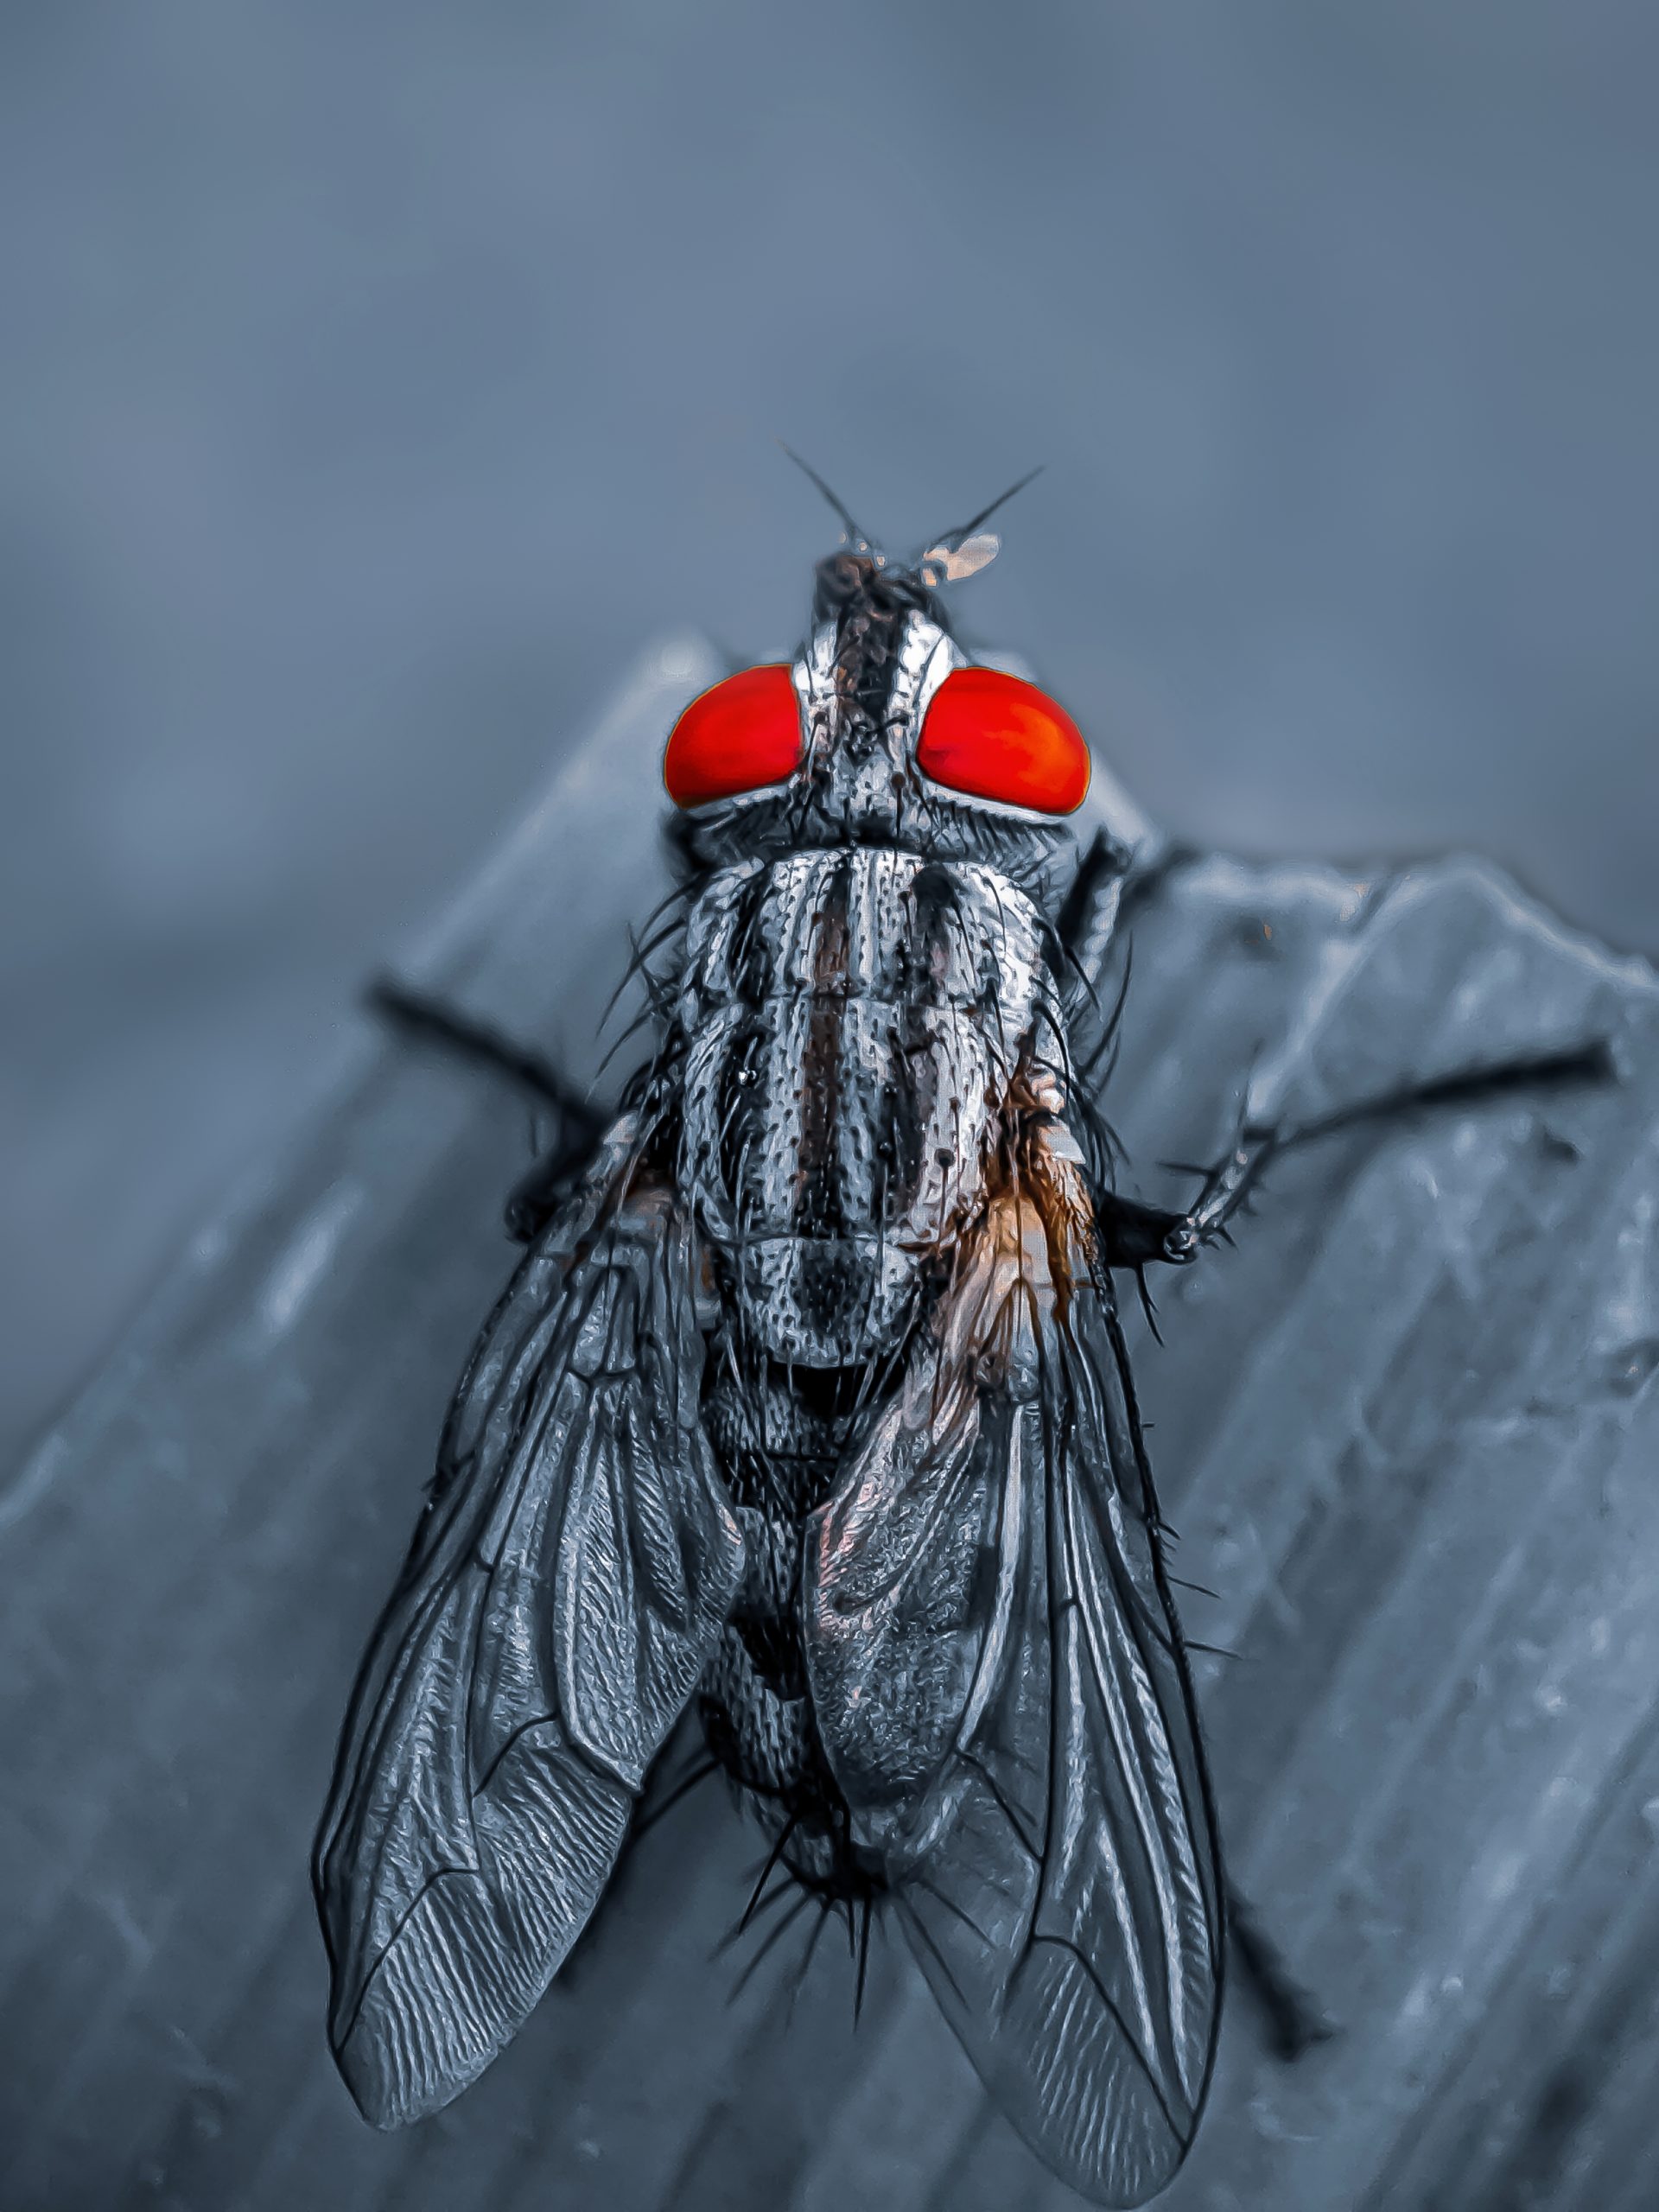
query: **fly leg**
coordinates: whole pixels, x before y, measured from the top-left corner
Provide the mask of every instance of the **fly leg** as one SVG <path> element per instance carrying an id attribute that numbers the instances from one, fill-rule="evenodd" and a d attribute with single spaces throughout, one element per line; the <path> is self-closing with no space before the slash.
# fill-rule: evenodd
<path id="1" fill-rule="evenodd" d="M 1211 1173 L 1199 1204 L 1188 1212 L 1166 1211 L 1108 1193 L 1096 1211 L 1097 1229 L 1107 1264 L 1135 1273 L 1150 1326 L 1156 1335 L 1156 1317 L 1146 1285 L 1146 1267 L 1155 1261 L 1183 1265 L 1193 1259 L 1209 1238 L 1224 1233 L 1226 1219 L 1243 1199 L 1258 1154 L 1241 1138 L 1226 1160 Z M 1227 1885 L 1228 1930 L 1235 1957 L 1268 2022 L 1273 2050 L 1288 2062 L 1337 2031 L 1319 2004 L 1294 1974 L 1283 1948 L 1267 1932 L 1249 1901 L 1230 1880 Z"/>
<path id="2" fill-rule="evenodd" d="M 1293 1973 L 1282 1948 L 1264 1929 L 1253 1906 L 1230 1879 L 1227 1883 L 1228 1933 L 1238 1963 L 1268 2022 L 1273 2050 L 1281 2059 L 1293 2063 L 1312 2047 L 1338 2034 L 1338 2026 Z"/>
<path id="3" fill-rule="evenodd" d="M 553 1139 L 510 1192 L 505 1212 L 509 1233 L 520 1242 L 531 1243 L 557 1206 L 575 1174 L 592 1153 L 605 1127 L 601 1115 L 543 1054 L 439 998 L 421 993 L 391 977 L 378 978 L 367 991 L 367 1004 L 401 1037 L 442 1050 L 513 1084 L 553 1116 Z"/>
<path id="4" fill-rule="evenodd" d="M 1511 1094 L 1535 1094 L 1616 1080 L 1618 1069 L 1607 1042 L 1596 1040 L 1557 1052 L 1468 1069 L 1447 1077 L 1407 1085 L 1303 1123 L 1257 1124 L 1243 1119 L 1228 1153 L 1206 1171 L 1192 1205 L 1182 1211 L 1155 1208 L 1111 1192 L 1103 1194 L 1096 1218 L 1106 1264 L 1135 1272 L 1155 1331 L 1144 1274 L 1149 1263 L 1189 1264 L 1208 1244 L 1228 1236 L 1228 1225 L 1247 1202 L 1268 1163 L 1293 1147 L 1364 1123 L 1383 1122 L 1412 1111 L 1469 1104 Z M 1328 2014 L 1295 1976 L 1282 1947 L 1267 1932 L 1249 1901 L 1228 1884 L 1229 1929 L 1235 1956 L 1266 2018 L 1274 2050 L 1288 2062 L 1337 2031 Z"/>
<path id="5" fill-rule="evenodd" d="M 1205 1171 L 1196 1201 L 1182 1212 L 1151 1207 L 1109 1193 L 1100 1210 L 1100 1228 L 1108 1265 L 1141 1270 L 1152 1262 L 1187 1265 L 1211 1243 L 1228 1240 L 1229 1224 L 1248 1202 L 1268 1165 L 1296 1147 L 1368 1123 L 1386 1122 L 1414 1111 L 1473 1104 L 1513 1094 L 1541 1095 L 1618 1080 L 1618 1066 L 1607 1040 L 1594 1039 L 1559 1051 L 1477 1066 L 1420 1083 L 1406 1084 L 1300 1123 L 1242 1123 L 1230 1152 Z"/>
<path id="6" fill-rule="evenodd" d="M 1104 828 L 1099 828 L 1081 857 L 1056 918 L 1056 932 L 1064 953 L 1080 976 L 1090 978 L 1096 976 L 1118 918 L 1123 887 L 1134 858 L 1132 849 L 1118 843 Z"/>

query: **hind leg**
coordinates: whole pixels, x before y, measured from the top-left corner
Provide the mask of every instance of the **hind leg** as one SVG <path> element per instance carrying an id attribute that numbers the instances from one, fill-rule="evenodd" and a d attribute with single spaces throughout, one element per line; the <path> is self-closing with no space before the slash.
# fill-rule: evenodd
<path id="1" fill-rule="evenodd" d="M 1227 1885 L 1229 1936 L 1237 1963 L 1268 2023 L 1272 2047 L 1278 2056 L 1292 2063 L 1314 2045 L 1338 2033 L 1335 2022 L 1292 1971 L 1284 1948 L 1265 1930 L 1254 1907 L 1230 1879 Z"/>
<path id="2" fill-rule="evenodd" d="M 1137 1273 L 1145 1295 L 1144 1269 L 1150 1262 L 1187 1264 L 1211 1241 L 1226 1237 L 1229 1221 L 1244 1206 L 1264 1167 L 1290 1147 L 1370 1122 L 1382 1122 L 1412 1112 L 1611 1082 L 1618 1073 L 1606 1042 L 1596 1040 L 1559 1052 L 1478 1067 L 1421 1084 L 1408 1084 L 1307 1123 L 1279 1128 L 1243 1126 L 1226 1158 L 1205 1171 L 1198 1199 L 1185 1213 L 1151 1207 L 1109 1193 L 1103 1197 L 1098 1216 L 1103 1255 L 1109 1265 Z M 1290 2062 L 1338 2031 L 1327 2012 L 1293 1972 L 1283 1948 L 1267 1932 L 1249 1900 L 1228 1884 L 1229 1931 L 1235 1959 L 1263 2013 L 1276 2055 Z"/>

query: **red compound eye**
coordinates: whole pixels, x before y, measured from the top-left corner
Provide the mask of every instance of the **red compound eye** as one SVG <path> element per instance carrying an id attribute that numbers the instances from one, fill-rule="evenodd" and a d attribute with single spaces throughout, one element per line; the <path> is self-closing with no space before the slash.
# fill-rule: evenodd
<path id="1" fill-rule="evenodd" d="M 759 666 L 728 677 L 693 700 L 677 720 L 667 742 L 663 774 L 669 794 L 677 806 L 687 810 L 783 782 L 793 773 L 802 756 L 804 743 L 799 708 L 789 666 L 779 664 Z"/>
<path id="2" fill-rule="evenodd" d="M 931 780 L 958 791 L 1047 814 L 1067 814 L 1079 807 L 1090 785 L 1090 764 L 1086 743 L 1072 719 L 1039 688 L 991 668 L 957 669 L 946 677 L 927 709 L 918 748 L 918 764 Z"/>

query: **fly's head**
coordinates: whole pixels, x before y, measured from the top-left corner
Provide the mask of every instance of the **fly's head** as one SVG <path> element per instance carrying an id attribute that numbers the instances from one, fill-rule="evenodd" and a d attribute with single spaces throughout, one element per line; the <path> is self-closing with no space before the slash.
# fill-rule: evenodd
<path id="1" fill-rule="evenodd" d="M 1065 820 L 1083 801 L 1090 778 L 1088 747 L 1072 719 L 1038 687 L 995 668 L 974 664 L 952 634 L 939 587 L 971 573 L 995 555 L 996 538 L 969 530 L 937 543 L 910 566 L 892 564 L 861 538 L 817 564 L 811 630 L 795 660 L 738 671 L 694 700 L 673 728 L 664 765 L 666 785 L 680 812 L 676 839 L 695 868 L 823 846 L 878 845 L 988 862 L 1020 883 L 1037 885 L 1072 839 Z"/>
<path id="2" fill-rule="evenodd" d="M 816 569 L 812 630 L 791 672 L 800 709 L 804 788 L 817 824 L 839 842 L 898 843 L 907 796 L 917 779 L 914 736 L 933 694 L 961 658 L 932 592 L 915 571 L 888 570 L 880 556 L 866 550 L 833 554 Z"/>

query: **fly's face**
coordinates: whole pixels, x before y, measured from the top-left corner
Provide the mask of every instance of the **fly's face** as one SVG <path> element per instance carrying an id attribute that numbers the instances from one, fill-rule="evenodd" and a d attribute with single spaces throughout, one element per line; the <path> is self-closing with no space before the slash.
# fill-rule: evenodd
<path id="1" fill-rule="evenodd" d="M 741 671 L 711 688 L 686 709 L 671 734 L 664 761 L 664 782 L 682 815 L 678 838 L 695 866 L 706 868 L 741 857 L 848 844 L 898 846 L 942 859 L 958 855 L 989 863 L 1019 884 L 1039 886 L 1071 841 L 1064 819 L 1081 804 L 1090 779 L 1087 746 L 1070 715 L 1036 686 L 992 668 L 969 665 L 931 592 L 912 574 L 882 572 L 873 556 L 841 555 L 820 565 L 813 629 L 797 659 Z"/>
<path id="2" fill-rule="evenodd" d="M 918 737 L 935 696 L 964 658 L 947 632 L 923 612 L 911 612 L 890 626 L 866 618 L 849 639 L 834 619 L 818 623 L 791 675 L 798 696 L 804 742 L 801 771 L 817 828 L 839 842 L 900 843 L 918 788 Z"/>

